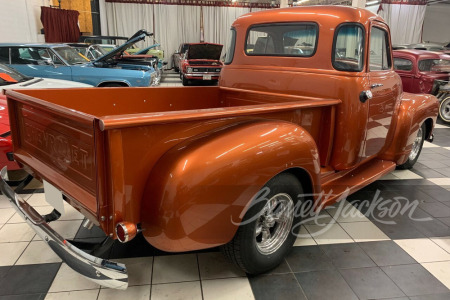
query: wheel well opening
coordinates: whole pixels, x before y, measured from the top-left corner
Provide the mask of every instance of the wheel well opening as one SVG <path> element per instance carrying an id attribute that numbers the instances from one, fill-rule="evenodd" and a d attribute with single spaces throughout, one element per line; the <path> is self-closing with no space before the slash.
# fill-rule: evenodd
<path id="1" fill-rule="evenodd" d="M 312 200 L 314 191 L 311 179 L 307 171 L 303 169 L 299 168 L 292 168 L 285 171 L 283 172 L 288 173 L 289 173 L 295 176 L 299 181 L 302 185 L 303 190 L 305 195 L 312 195 L 306 198 Z"/>
<path id="2" fill-rule="evenodd" d="M 430 119 L 426 119 L 424 123 L 425 123 L 426 130 L 425 139 L 428 139 L 430 136 L 432 131 L 433 125 L 433 120 L 429 118 Z"/>
<path id="3" fill-rule="evenodd" d="M 128 85 L 126 83 L 122 82 L 104 82 L 100 84 L 99 83 L 98 87 L 108 87 L 108 86 L 112 87 L 117 86 L 121 86 L 128 87 Z"/>

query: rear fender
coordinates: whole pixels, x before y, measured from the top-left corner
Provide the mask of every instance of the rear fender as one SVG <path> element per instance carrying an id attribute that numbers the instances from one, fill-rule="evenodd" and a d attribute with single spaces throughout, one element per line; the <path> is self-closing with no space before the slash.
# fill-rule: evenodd
<path id="1" fill-rule="evenodd" d="M 393 118 L 393 124 L 396 124 L 394 136 L 390 147 L 380 155 L 380 158 L 394 162 L 398 165 L 405 163 L 408 157 L 410 152 L 419 128 L 427 120 L 432 120 L 430 128 L 427 128 L 426 139 L 428 139 L 431 135 L 433 127 L 436 122 L 439 107 L 439 103 L 436 97 L 431 95 L 417 94 L 404 93 L 401 102 L 398 112 Z"/>
<path id="2" fill-rule="evenodd" d="M 213 247 L 227 243 L 232 239 L 253 197 L 271 178 L 279 173 L 292 168 L 303 168 L 309 175 L 313 186 L 318 185 L 320 169 L 318 150 L 315 142 L 308 132 L 295 124 L 281 121 L 255 121 L 236 124 L 184 141 L 163 155 L 153 169 L 148 179 L 143 199 L 141 216 L 143 233 L 148 242 L 161 250 L 174 252 L 195 250 Z"/>

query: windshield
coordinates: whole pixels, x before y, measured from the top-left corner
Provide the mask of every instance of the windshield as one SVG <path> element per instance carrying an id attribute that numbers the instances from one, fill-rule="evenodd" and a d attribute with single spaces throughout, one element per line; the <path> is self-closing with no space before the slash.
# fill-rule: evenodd
<path id="1" fill-rule="evenodd" d="M 100 47 L 106 52 L 104 53 L 108 53 L 115 49 L 116 47 L 112 45 L 102 45 L 98 46 Z"/>
<path id="2" fill-rule="evenodd" d="M 0 64 L 0 85 L 4 86 L 5 85 L 13 84 L 26 81 L 32 79 L 32 77 L 29 77 L 25 76 L 11 68 L 3 64 Z"/>
<path id="3" fill-rule="evenodd" d="M 423 72 L 450 72 L 450 60 L 442 59 L 427 59 L 419 61 L 418 66 L 419 70 Z"/>
<path id="4" fill-rule="evenodd" d="M 72 47 L 75 49 L 80 53 L 90 60 L 95 60 L 104 55 L 109 52 L 105 50 L 97 45 L 92 45 L 88 47 L 81 47 L 83 46 L 77 47 Z"/>
<path id="5" fill-rule="evenodd" d="M 53 48 L 54 51 L 68 63 L 66 64 L 72 65 L 79 64 L 83 64 L 89 62 L 89 60 L 75 49 L 70 47 L 56 47 L 58 48 Z"/>
<path id="6" fill-rule="evenodd" d="M 97 45 L 92 45 L 88 48 L 90 49 L 89 54 L 90 55 L 94 58 L 92 59 L 95 60 L 108 53 L 110 51 L 105 50 L 105 49 Z M 92 60 L 91 57 L 88 57 L 88 58 Z"/>

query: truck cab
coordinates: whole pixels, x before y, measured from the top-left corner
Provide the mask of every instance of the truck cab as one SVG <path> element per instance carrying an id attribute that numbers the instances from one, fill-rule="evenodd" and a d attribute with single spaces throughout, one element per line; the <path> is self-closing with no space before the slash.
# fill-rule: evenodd
<path id="1" fill-rule="evenodd" d="M 403 97 L 415 97 L 403 94 L 401 78 L 394 72 L 389 28 L 381 18 L 365 10 L 345 7 L 304 7 L 299 9 L 272 10 L 256 13 L 238 18 L 233 25 L 225 63 L 220 80 L 219 86 L 270 92 L 280 94 L 290 94 L 322 98 L 340 99 L 342 103 L 336 109 L 336 122 L 330 130 L 334 131 L 333 145 L 328 155 L 322 159 L 322 166 L 327 167 L 334 171 L 350 169 L 383 154 L 384 149 L 392 138 L 395 130 L 395 116 L 398 111 Z M 352 130 L 347 130 L 351 119 Z"/>

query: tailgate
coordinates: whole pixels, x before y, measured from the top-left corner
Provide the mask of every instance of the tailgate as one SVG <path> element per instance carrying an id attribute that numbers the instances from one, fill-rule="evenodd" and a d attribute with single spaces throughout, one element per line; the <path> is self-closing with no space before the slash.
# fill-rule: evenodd
<path id="1" fill-rule="evenodd" d="M 95 215 L 97 211 L 97 203 L 96 199 L 97 185 L 95 127 L 95 117 L 74 111 L 64 107 L 19 93 L 13 91 L 8 93 L 8 106 L 14 150 L 16 160 L 31 168 L 35 173 L 55 186 Z"/>

